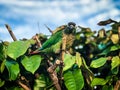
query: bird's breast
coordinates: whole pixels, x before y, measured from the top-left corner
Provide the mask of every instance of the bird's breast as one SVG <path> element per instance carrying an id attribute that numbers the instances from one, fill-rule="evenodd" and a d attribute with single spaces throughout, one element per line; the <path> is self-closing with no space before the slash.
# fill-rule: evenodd
<path id="1" fill-rule="evenodd" d="M 66 48 L 70 48 L 72 45 L 75 39 L 75 36 L 71 34 L 67 34 L 69 35 L 66 35 Z"/>

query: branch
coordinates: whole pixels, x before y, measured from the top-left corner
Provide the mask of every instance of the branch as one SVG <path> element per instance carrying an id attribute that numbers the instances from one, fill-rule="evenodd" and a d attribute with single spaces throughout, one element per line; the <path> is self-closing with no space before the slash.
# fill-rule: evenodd
<path id="1" fill-rule="evenodd" d="M 114 90 L 120 90 L 120 81 L 119 79 L 116 83 L 115 87 L 114 85 Z"/>
<path id="2" fill-rule="evenodd" d="M 105 25 L 115 22 L 113 23 L 117 23 L 117 22 L 111 19 L 107 19 L 109 20 L 101 21 L 97 24 L 100 26 L 105 26 Z"/>
<path id="3" fill-rule="evenodd" d="M 31 90 L 31 88 L 30 88 L 26 85 L 21 82 L 22 81 L 17 81 L 18 85 L 19 85 L 25 90 Z"/>
<path id="4" fill-rule="evenodd" d="M 15 36 L 10 27 L 8 24 L 5 24 L 6 27 L 9 33 L 14 41 L 18 41 L 17 40 Z"/>
<path id="5" fill-rule="evenodd" d="M 36 40 L 37 45 L 39 48 L 42 47 L 41 40 L 40 42 L 39 38 L 37 33 L 36 35 L 31 38 L 35 40 Z"/>
<path id="6" fill-rule="evenodd" d="M 53 65 L 50 62 L 48 62 L 49 65 L 52 65 L 52 66 L 49 67 L 47 70 L 49 74 L 51 79 L 51 78 L 56 89 L 56 90 L 61 90 L 61 88 L 59 84 L 58 78 L 56 73 L 55 70 L 59 64 L 60 65 L 60 61 L 59 60 L 56 60 L 55 64 Z M 49 60 L 48 60 L 49 61 Z"/>

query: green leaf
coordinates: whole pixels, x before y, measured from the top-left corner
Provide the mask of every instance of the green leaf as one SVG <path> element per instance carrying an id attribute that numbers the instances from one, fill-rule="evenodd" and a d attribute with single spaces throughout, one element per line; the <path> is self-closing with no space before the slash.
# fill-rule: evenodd
<path id="1" fill-rule="evenodd" d="M 112 47 L 107 47 L 106 49 L 102 51 L 103 52 L 98 55 L 105 55 L 109 53 L 111 48 Z"/>
<path id="2" fill-rule="evenodd" d="M 42 87 L 46 87 L 46 79 L 45 75 L 41 74 L 38 79 L 35 80 L 34 90 L 38 89 L 38 90 Z"/>
<path id="3" fill-rule="evenodd" d="M 0 78 L 0 87 L 2 87 L 5 83 L 5 81 L 2 81 Z"/>
<path id="4" fill-rule="evenodd" d="M 82 59 L 79 53 L 77 51 L 76 54 L 76 65 L 77 63 L 80 68 L 82 64 Z"/>
<path id="5" fill-rule="evenodd" d="M 113 69 L 118 66 L 120 65 L 120 60 L 119 56 L 116 56 L 112 58 L 112 63 L 111 64 L 112 68 L 110 69 Z"/>
<path id="6" fill-rule="evenodd" d="M 107 86 L 109 85 L 104 85 L 102 88 L 102 90 L 113 90 L 113 86 L 111 85 Z"/>
<path id="7" fill-rule="evenodd" d="M 76 90 L 81 90 L 84 86 L 84 81 L 82 73 L 80 69 L 76 69 L 73 71 L 73 75 L 76 83 Z"/>
<path id="8" fill-rule="evenodd" d="M 30 44 L 30 42 L 24 41 L 16 41 L 11 43 L 10 43 L 7 50 L 7 55 L 12 58 L 15 59 L 24 54 L 27 50 Z"/>
<path id="9" fill-rule="evenodd" d="M 72 73 L 72 71 L 68 71 L 64 73 L 64 78 L 65 84 L 68 90 L 81 90 L 82 89 L 84 85 L 84 81 L 81 70 L 79 69 L 75 69 L 75 71 L 74 69 Z"/>
<path id="10" fill-rule="evenodd" d="M 76 60 L 75 56 L 73 56 L 69 54 L 65 54 L 64 58 L 64 62 L 65 66 L 64 65 L 63 71 L 65 71 L 69 69 L 73 66 L 74 63 L 75 65 L 75 60 Z"/>
<path id="11" fill-rule="evenodd" d="M 95 60 L 92 61 L 90 67 L 97 68 L 102 66 L 106 63 L 107 59 L 106 57 L 103 57 L 99 58 Z"/>
<path id="12" fill-rule="evenodd" d="M 9 74 L 9 79 L 11 80 L 15 80 L 17 77 L 20 71 L 19 66 L 17 62 L 13 60 L 6 60 L 5 65 L 7 67 Z"/>
<path id="13" fill-rule="evenodd" d="M 4 71 L 5 67 L 5 61 L 7 60 L 3 60 L 0 67 L 0 72 L 2 73 Z"/>
<path id="14" fill-rule="evenodd" d="M 35 44 L 35 40 L 31 39 L 30 39 L 26 41 L 25 42 L 29 44 L 30 43 L 31 44 Z"/>
<path id="15" fill-rule="evenodd" d="M 25 56 L 24 59 L 23 57 L 22 64 L 25 68 L 27 70 L 34 74 L 34 73 L 38 68 L 40 65 L 42 59 L 41 56 L 37 55 L 34 55 L 29 57 Z"/>
<path id="16" fill-rule="evenodd" d="M 6 57 L 6 52 L 7 48 L 6 50 L 7 46 L 3 45 L 5 44 L 0 43 L 0 60 L 3 61 Z"/>
<path id="17" fill-rule="evenodd" d="M 81 70 L 84 72 L 83 74 L 85 81 L 86 79 L 87 84 L 90 84 L 94 77 L 94 74 L 93 73 L 86 64 L 86 63 L 83 57 L 82 58 L 83 63 L 82 66 L 83 66 Z"/>
<path id="18" fill-rule="evenodd" d="M 120 45 L 118 44 L 116 44 L 112 46 L 110 50 L 110 51 L 114 51 L 120 49 Z"/>
<path id="19" fill-rule="evenodd" d="M 77 90 L 76 83 L 76 82 L 73 75 L 71 71 L 66 71 L 68 72 L 64 73 L 64 81 L 66 86 L 68 90 Z"/>
<path id="20" fill-rule="evenodd" d="M 2 43 L 0 43 L 0 59 L 1 61 L 4 57 L 3 49 L 4 47 Z"/>
<path id="21" fill-rule="evenodd" d="M 113 74 L 117 75 L 119 71 L 119 67 L 115 67 L 115 68 L 111 70 L 112 74 Z"/>
<path id="22" fill-rule="evenodd" d="M 94 78 L 92 82 L 91 81 L 91 85 L 92 87 L 98 85 L 104 85 L 109 81 L 102 78 Z"/>

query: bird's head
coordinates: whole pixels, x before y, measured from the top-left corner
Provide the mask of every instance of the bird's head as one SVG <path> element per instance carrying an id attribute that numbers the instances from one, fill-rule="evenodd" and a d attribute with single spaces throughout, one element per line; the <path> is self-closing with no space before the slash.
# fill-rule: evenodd
<path id="1" fill-rule="evenodd" d="M 76 25 L 74 22 L 69 22 L 68 25 L 69 29 L 74 29 Z"/>
<path id="2" fill-rule="evenodd" d="M 66 29 L 65 28 L 65 33 L 68 34 L 73 34 L 77 31 L 75 29 L 76 24 L 73 22 L 69 22 Z"/>

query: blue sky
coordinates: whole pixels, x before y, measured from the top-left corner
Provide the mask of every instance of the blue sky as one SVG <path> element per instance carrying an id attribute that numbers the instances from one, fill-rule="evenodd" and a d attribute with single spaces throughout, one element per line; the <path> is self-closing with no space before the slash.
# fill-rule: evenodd
<path id="1" fill-rule="evenodd" d="M 48 26 L 53 30 L 57 27 L 61 25 L 66 24 L 71 21 L 75 22 L 78 25 L 85 27 L 89 27 L 93 30 L 98 30 L 106 27 L 103 27 L 97 26 L 97 23 L 102 20 L 105 20 L 110 18 L 116 20 L 116 21 L 120 21 L 120 0 L 0 0 L 0 40 L 6 41 L 12 41 L 12 40 L 7 30 L 6 29 L 4 24 L 9 24 L 11 27 L 14 33 L 18 40 L 19 39 L 26 38 L 30 39 L 31 37 L 37 33 L 43 33 L 47 35 L 51 35 L 50 34 L 47 29 L 44 25 L 45 24 Z M 38 28 L 38 22 L 39 24 L 40 31 Z"/>

